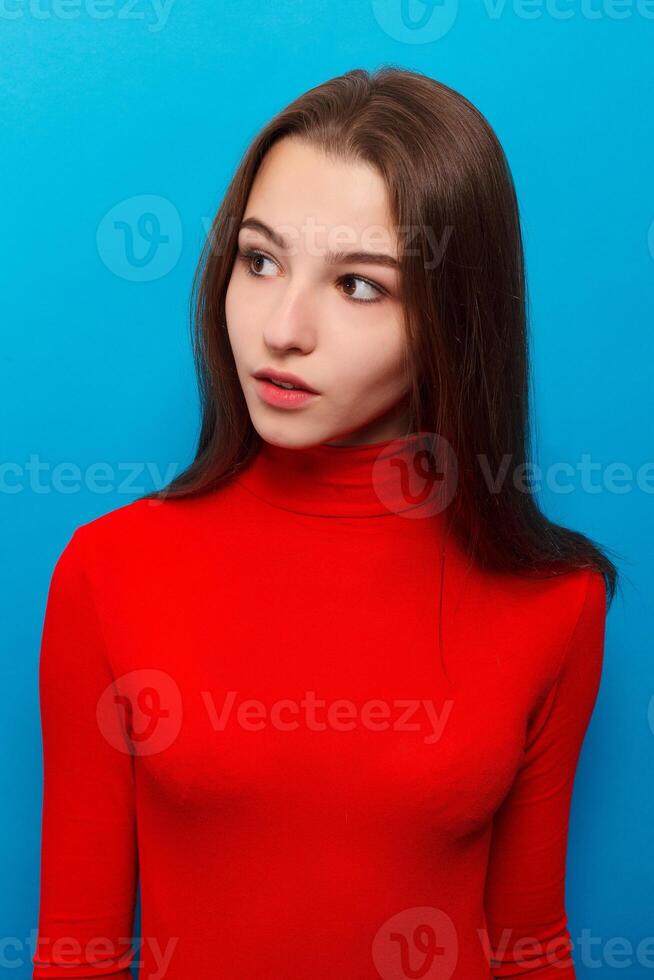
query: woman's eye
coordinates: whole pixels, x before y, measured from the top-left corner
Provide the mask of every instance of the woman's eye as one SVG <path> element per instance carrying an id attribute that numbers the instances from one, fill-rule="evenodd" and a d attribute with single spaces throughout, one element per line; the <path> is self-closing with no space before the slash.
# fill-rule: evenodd
<path id="1" fill-rule="evenodd" d="M 381 289 L 362 277 L 351 275 L 343 277 L 341 281 L 343 283 L 347 297 L 356 302 L 366 303 L 378 301 L 381 297 L 382 293 Z M 355 296 L 358 285 L 360 285 L 359 294 Z M 354 288 L 352 290 L 352 284 L 354 284 Z"/>
<path id="2" fill-rule="evenodd" d="M 269 263 L 275 268 L 275 263 L 261 252 L 250 250 L 252 251 L 239 252 L 239 258 L 245 263 L 247 274 L 260 278 L 267 277 L 266 273 L 261 271 L 261 263 Z M 257 272 L 253 267 L 255 262 L 260 263 Z"/>
<path id="3" fill-rule="evenodd" d="M 358 303 L 370 303 L 379 301 L 383 294 L 383 290 L 363 277 L 352 275 L 348 275 L 341 278 L 338 282 L 350 301 Z M 245 264 L 246 272 L 256 278 L 265 278 L 275 275 L 276 263 L 263 253 L 257 250 L 238 251 L 238 258 Z M 265 263 L 269 263 L 273 272 L 265 273 Z"/>

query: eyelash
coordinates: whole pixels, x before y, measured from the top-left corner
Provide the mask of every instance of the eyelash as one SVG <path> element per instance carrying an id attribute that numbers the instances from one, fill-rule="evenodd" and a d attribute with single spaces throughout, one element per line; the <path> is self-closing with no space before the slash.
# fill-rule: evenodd
<path id="1" fill-rule="evenodd" d="M 356 299 L 344 293 L 346 299 L 358 305 L 369 304 L 378 302 L 382 299 L 385 292 L 379 285 L 361 276 L 351 274 L 340 277 L 336 282 L 341 282 L 345 280 L 357 280 L 362 282 L 376 290 L 381 294 L 373 299 Z M 250 263 L 253 258 L 260 257 L 268 260 L 274 262 L 273 258 L 258 250 L 253 249 L 244 251 L 239 250 L 237 257 L 244 264 L 246 273 L 251 276 L 258 279 L 267 278 L 252 271 Z"/>

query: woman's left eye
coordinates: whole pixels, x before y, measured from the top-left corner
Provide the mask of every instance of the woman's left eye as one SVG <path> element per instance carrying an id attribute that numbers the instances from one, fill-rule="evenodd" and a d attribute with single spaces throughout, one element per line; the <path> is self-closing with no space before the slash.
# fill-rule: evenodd
<path id="1" fill-rule="evenodd" d="M 379 301 L 383 295 L 382 289 L 363 277 L 354 275 L 345 275 L 338 282 L 344 289 L 346 297 L 351 301 L 357 303 L 370 303 Z M 253 266 L 254 262 L 269 262 L 273 267 L 277 264 L 262 252 L 256 250 L 238 251 L 238 258 L 245 264 L 246 272 L 256 278 L 264 278 L 269 277 L 262 271 L 254 271 Z M 355 294 L 359 289 L 359 295 Z"/>
<path id="2" fill-rule="evenodd" d="M 353 284 L 360 283 L 364 288 L 363 295 L 356 296 L 352 295 L 347 296 L 355 302 L 365 303 L 376 302 L 382 297 L 382 290 L 367 280 L 361 277 L 352 275 L 347 275 L 339 281 L 344 284 Z"/>

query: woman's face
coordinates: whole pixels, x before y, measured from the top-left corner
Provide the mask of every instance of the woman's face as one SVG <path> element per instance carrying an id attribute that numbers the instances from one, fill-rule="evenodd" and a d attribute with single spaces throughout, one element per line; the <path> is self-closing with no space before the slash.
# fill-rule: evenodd
<path id="1" fill-rule="evenodd" d="M 226 294 L 227 329 L 239 377 L 254 428 L 266 442 L 293 448 L 318 444 L 351 445 L 391 439 L 406 432 L 408 379 L 404 367 L 405 340 L 402 307 L 399 297 L 400 273 L 397 265 L 397 244 L 383 180 L 376 170 L 364 164 L 335 162 L 313 147 L 286 138 L 274 145 L 263 160 L 250 193 L 238 239 L 238 251 Z M 292 373 L 318 393 L 289 407 L 271 402 L 295 397 L 253 376 L 269 370 Z M 274 240 L 265 227 L 246 226 L 256 219 L 284 241 Z M 351 252 L 369 253 L 347 258 Z"/>

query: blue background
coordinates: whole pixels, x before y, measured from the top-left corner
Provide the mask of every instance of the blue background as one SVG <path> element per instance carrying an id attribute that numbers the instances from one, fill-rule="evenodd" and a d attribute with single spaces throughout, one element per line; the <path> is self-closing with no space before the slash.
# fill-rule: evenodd
<path id="1" fill-rule="evenodd" d="M 351 68 L 396 64 L 427 73 L 462 92 L 488 117 L 508 155 L 521 205 L 530 289 L 534 390 L 535 460 L 545 468 L 561 460 L 576 466 L 586 452 L 596 464 L 594 493 L 573 478 L 569 494 L 545 487 L 541 502 L 551 516 L 590 535 L 615 555 L 624 581 L 607 620 L 605 665 L 599 698 L 580 760 L 573 803 L 567 878 L 569 921 L 580 978 L 627 966 L 629 978 L 652 976 L 654 936 L 653 626 L 654 562 L 652 451 L 652 301 L 654 297 L 653 90 L 654 2 L 621 0 L 433 3 L 410 2 L 404 21 L 401 2 L 168 0 L 166 7 L 112 0 L 97 8 L 88 0 L 3 0 L 0 12 L 3 218 L 1 506 L 3 555 L 0 596 L 3 627 L 1 780 L 7 802 L 1 814 L 0 966 L 15 978 L 28 978 L 38 909 L 41 771 L 37 670 L 40 632 L 51 568 L 75 527 L 164 483 L 191 460 L 198 424 L 197 398 L 188 337 L 188 302 L 191 279 L 208 224 L 248 141 L 273 114 L 304 90 Z M 626 466 L 620 492 L 602 483 L 615 463 Z M 584 929 L 595 939 L 589 961 L 577 943 Z M 649 484 L 637 484 L 637 471 L 649 463 Z M 160 224 L 143 223 L 150 212 Z"/>

